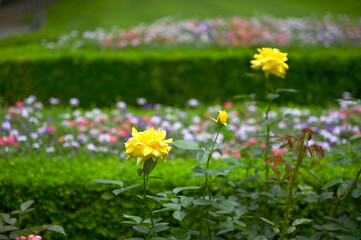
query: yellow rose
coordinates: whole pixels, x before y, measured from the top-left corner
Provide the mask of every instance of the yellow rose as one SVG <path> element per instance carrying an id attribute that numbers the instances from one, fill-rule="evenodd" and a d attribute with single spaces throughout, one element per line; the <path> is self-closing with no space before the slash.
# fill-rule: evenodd
<path id="1" fill-rule="evenodd" d="M 264 71 L 266 77 L 268 78 L 271 73 L 277 77 L 284 78 L 287 70 L 289 69 L 289 66 L 285 63 L 288 59 L 287 58 L 287 53 L 283 53 L 278 50 L 280 49 L 272 48 L 264 48 L 260 49 L 256 49 L 259 51 L 259 54 L 255 54 L 254 57 L 255 60 L 251 60 L 251 67 L 256 70 L 261 69 Z"/>
<path id="2" fill-rule="evenodd" d="M 223 111 L 219 111 L 219 114 L 217 118 L 217 122 L 222 123 L 220 124 L 225 124 L 228 118 L 228 116 L 225 110 Z"/>
<path id="3" fill-rule="evenodd" d="M 155 162 L 158 158 L 164 162 L 166 161 L 165 158 L 168 154 L 171 148 L 167 144 L 172 143 L 173 139 L 163 140 L 166 136 L 166 131 L 157 131 L 152 128 L 143 132 L 138 132 L 134 127 L 132 130 L 132 137 L 125 144 L 126 152 L 124 153 L 129 154 L 127 160 L 133 157 L 137 157 L 137 165 L 151 158 Z"/>

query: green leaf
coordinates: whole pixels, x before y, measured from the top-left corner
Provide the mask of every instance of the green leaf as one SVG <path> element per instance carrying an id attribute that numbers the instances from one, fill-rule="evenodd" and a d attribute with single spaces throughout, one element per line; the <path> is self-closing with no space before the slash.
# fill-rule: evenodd
<path id="1" fill-rule="evenodd" d="M 292 224 L 294 226 L 300 225 L 302 224 L 306 224 L 314 220 L 311 219 L 303 218 L 300 219 L 296 219 Z"/>
<path id="2" fill-rule="evenodd" d="M 18 229 L 18 227 L 10 225 L 8 225 L 4 227 L 4 231 L 6 232 L 16 230 Z"/>
<path id="3" fill-rule="evenodd" d="M 190 150 L 198 150 L 200 149 L 200 145 L 199 147 L 198 143 L 192 141 L 182 140 L 177 140 L 172 143 L 173 145 L 174 146 L 181 149 Z"/>
<path id="4" fill-rule="evenodd" d="M 155 167 L 157 163 L 157 159 L 156 161 L 151 160 L 153 159 L 149 159 L 145 161 L 143 167 L 143 171 L 146 176 L 150 176 L 149 175 Z"/>
<path id="5" fill-rule="evenodd" d="M 361 138 L 361 134 L 357 134 L 352 136 L 347 140 L 351 141 L 355 141 L 353 140 L 360 139 Z"/>
<path id="6" fill-rule="evenodd" d="M 273 226 L 275 226 L 275 224 L 271 221 L 265 218 L 261 217 L 260 218 L 260 219 L 269 224 Z"/>
<path id="7" fill-rule="evenodd" d="M 58 225 L 52 225 L 46 228 L 46 229 L 51 231 L 60 233 L 64 235 L 67 235 L 64 230 L 63 227 L 62 227 Z"/>
<path id="8" fill-rule="evenodd" d="M 355 189 L 353 190 L 351 195 L 353 196 L 351 197 L 358 198 L 361 196 L 361 189 Z"/>
<path id="9" fill-rule="evenodd" d="M 211 201 L 206 199 L 203 199 L 199 198 L 201 199 L 197 199 L 192 203 L 195 205 L 211 205 L 212 203 Z"/>
<path id="10" fill-rule="evenodd" d="M 142 238 L 136 237 L 132 238 L 134 237 L 130 238 L 125 239 L 127 240 L 145 240 Z"/>
<path id="11" fill-rule="evenodd" d="M 176 196 L 179 192 L 180 192 L 184 190 L 195 190 L 201 188 L 200 186 L 187 186 L 185 187 L 179 187 L 174 189 L 173 192 Z"/>
<path id="12" fill-rule="evenodd" d="M 294 226 L 292 226 L 287 229 L 287 233 L 289 233 L 289 234 L 295 231 L 296 229 L 296 227 Z"/>
<path id="13" fill-rule="evenodd" d="M 230 180 L 227 176 L 223 176 L 221 177 L 225 178 L 228 184 L 233 187 L 237 187 L 236 186 L 232 180 Z"/>
<path id="14" fill-rule="evenodd" d="M 194 199 L 193 197 L 180 196 L 180 202 L 183 208 L 184 206 L 184 208 L 190 206 Z"/>
<path id="15" fill-rule="evenodd" d="M 143 226 L 135 226 L 137 225 L 133 226 L 133 229 L 139 232 L 147 234 L 149 233 L 149 229 L 147 227 Z"/>
<path id="16" fill-rule="evenodd" d="M 150 232 L 153 233 L 155 233 L 167 230 L 168 228 L 169 230 L 169 226 L 163 225 L 157 225 L 159 226 L 154 226 L 151 230 Z"/>
<path id="17" fill-rule="evenodd" d="M 286 89 L 280 88 L 275 90 L 276 93 L 283 92 L 292 92 L 297 93 L 298 91 L 294 89 Z"/>
<path id="18" fill-rule="evenodd" d="M 179 210 L 181 210 L 182 206 L 180 204 L 174 203 L 164 203 L 163 206 L 167 208 Z"/>
<path id="19" fill-rule="evenodd" d="M 346 193 L 346 192 L 350 186 L 348 183 L 344 183 L 338 188 L 337 192 L 337 196 L 340 197 L 345 193 Z"/>
<path id="20" fill-rule="evenodd" d="M 167 238 L 161 237 L 156 236 L 158 237 L 153 237 L 149 240 L 167 240 Z"/>
<path id="21" fill-rule="evenodd" d="M 113 194 L 118 195 L 121 193 L 136 187 L 140 186 L 142 184 L 135 184 L 137 185 L 133 185 L 125 188 L 117 189 L 113 190 Z"/>
<path id="22" fill-rule="evenodd" d="M 8 237 L 3 234 L 0 234 L 0 239 L 6 239 L 4 240 L 10 239 Z"/>
<path id="23" fill-rule="evenodd" d="M 346 235 L 340 235 L 335 237 L 338 239 L 341 240 L 358 240 L 358 238 L 352 236 Z"/>
<path id="24" fill-rule="evenodd" d="M 21 204 L 20 208 L 22 212 L 26 211 L 34 202 L 33 200 L 29 200 Z"/>
<path id="25" fill-rule="evenodd" d="M 124 218 L 126 218 L 134 220 L 136 224 L 137 223 L 138 224 L 142 222 L 142 218 L 137 216 L 128 215 L 126 214 L 122 214 Z"/>
<path id="26" fill-rule="evenodd" d="M 153 176 L 149 177 L 149 179 L 153 179 L 166 180 L 162 177 Z"/>
<path id="27" fill-rule="evenodd" d="M 353 162 L 358 160 L 359 159 L 361 158 L 359 157 L 353 159 L 347 158 L 340 159 L 330 162 L 329 165 L 335 165 L 345 163 Z"/>
<path id="28" fill-rule="evenodd" d="M 277 94 L 276 94 L 271 93 L 267 94 L 266 98 L 270 100 L 272 100 L 277 98 L 281 95 Z"/>
<path id="29" fill-rule="evenodd" d="M 119 187 L 123 187 L 123 182 L 121 181 L 112 180 L 98 179 L 93 179 L 90 181 L 92 181 L 105 184 L 115 184 L 121 186 Z"/>
<path id="30" fill-rule="evenodd" d="M 176 238 L 178 240 L 189 240 L 191 237 L 191 233 L 189 232 L 187 232 L 181 235 L 177 235 Z"/>
<path id="31" fill-rule="evenodd" d="M 198 152 L 196 156 L 197 161 L 198 165 L 201 165 L 207 162 L 208 158 L 208 154 L 203 150 L 202 150 Z"/>
<path id="32" fill-rule="evenodd" d="M 328 224 L 322 225 L 322 228 L 329 231 L 336 231 L 341 230 L 341 228 L 338 224 L 332 223 Z"/>
<path id="33" fill-rule="evenodd" d="M 172 215 L 173 217 L 174 218 L 180 221 L 182 221 L 185 216 L 186 216 L 186 212 L 184 211 L 174 211 Z"/>
<path id="34" fill-rule="evenodd" d="M 341 178 L 337 178 L 335 179 L 334 179 L 327 183 L 321 188 L 324 189 L 325 189 L 333 186 L 340 183 L 343 183 L 343 179 Z"/>
<path id="35" fill-rule="evenodd" d="M 137 171 L 137 173 L 140 177 L 141 176 L 143 172 L 143 168 L 139 168 Z"/>

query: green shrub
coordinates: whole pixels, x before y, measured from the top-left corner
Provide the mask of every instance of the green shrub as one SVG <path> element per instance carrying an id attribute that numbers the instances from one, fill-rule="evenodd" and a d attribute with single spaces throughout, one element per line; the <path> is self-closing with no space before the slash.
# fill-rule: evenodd
<path id="1" fill-rule="evenodd" d="M 48 159 L 41 156 L 36 158 L 5 160 L 0 161 L 0 212 L 7 212 L 14 209 L 19 205 L 18 201 L 19 195 L 23 201 L 30 200 L 35 200 L 34 206 L 37 210 L 30 213 L 24 221 L 27 225 L 36 226 L 45 222 L 62 225 L 70 239 L 88 240 L 93 239 L 116 239 L 121 236 L 130 236 L 129 228 L 122 223 L 125 219 L 120 215 L 124 212 L 131 215 L 145 215 L 136 211 L 141 210 L 142 202 L 137 198 L 130 198 L 128 194 L 123 194 L 116 197 L 111 192 L 117 185 L 105 185 L 89 181 L 93 179 L 104 179 L 121 180 L 127 185 L 134 184 L 141 179 L 136 173 L 138 167 L 135 160 L 121 161 L 116 158 L 86 158 L 82 157 L 53 159 Z M 188 176 L 194 173 L 190 170 L 198 164 L 193 159 L 171 158 L 165 164 L 160 162 L 152 175 L 162 177 L 166 180 L 151 179 L 149 188 L 151 192 L 169 191 L 176 187 L 198 185 L 203 182 L 203 178 L 189 178 Z M 323 169 L 318 174 L 321 180 L 313 184 L 320 186 L 336 177 L 352 178 L 354 173 L 349 170 L 349 166 L 326 166 L 329 161 L 325 159 Z M 245 178 L 246 168 L 236 168 L 230 174 L 230 178 L 236 182 Z M 58 239 L 63 236 L 49 232 L 44 233 L 44 239 Z M 223 159 L 212 163 L 212 168 L 225 164 Z M 250 182 L 245 190 L 253 192 L 256 186 Z M 231 187 L 223 190 L 229 193 L 235 190 Z M 254 159 L 255 164 L 263 161 L 259 159 Z M 134 190 L 141 193 L 142 188 Z M 322 211 L 315 215 L 322 216 Z M 248 175 L 252 177 L 252 171 Z M 304 208 L 302 211 L 309 211 Z"/>
<path id="2" fill-rule="evenodd" d="M 257 51 L 253 49 L 198 50 L 165 50 L 157 52 L 136 50 L 120 51 L 106 51 L 84 50 L 59 52 L 36 48 L 27 47 L 21 50 L 11 49 L 3 52 L 4 56 L 0 61 L 0 93 L 5 103 L 13 103 L 30 95 L 35 95 L 42 101 L 46 102 L 49 97 L 58 97 L 65 105 L 71 97 L 78 97 L 82 106 L 112 106 L 116 100 L 122 99 L 131 104 L 135 104 L 137 97 L 146 97 L 150 103 L 161 103 L 169 105 L 184 105 L 188 99 L 193 98 L 209 103 L 231 100 L 235 95 L 255 93 L 259 99 L 263 99 L 265 90 L 263 81 L 247 77 L 246 73 L 252 72 L 249 62 Z M 292 88 L 300 91 L 296 94 L 284 93 L 279 103 L 292 102 L 298 104 L 307 104 L 326 105 L 341 97 L 343 91 L 349 91 L 356 97 L 361 97 L 361 78 L 358 71 L 361 67 L 361 51 L 357 49 L 336 49 L 332 50 L 322 49 L 318 50 L 307 49 L 303 51 L 287 49 L 283 52 L 288 52 L 290 69 L 288 70 L 286 80 L 280 79 L 272 79 L 279 88 Z"/>

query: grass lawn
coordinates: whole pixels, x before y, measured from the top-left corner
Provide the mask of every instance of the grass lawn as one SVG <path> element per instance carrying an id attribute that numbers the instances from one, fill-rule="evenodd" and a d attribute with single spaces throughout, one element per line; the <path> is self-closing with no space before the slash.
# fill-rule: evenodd
<path id="1" fill-rule="evenodd" d="M 80 0 L 64 0 L 55 4 L 48 9 L 47 16 L 47 22 L 43 30 L 44 33 L 54 34 L 67 32 L 71 30 L 83 30 L 100 26 L 109 28 L 115 25 L 123 27 L 129 27 L 143 23 L 150 23 L 158 19 L 166 16 L 179 14 L 183 18 L 196 18 L 201 19 L 219 17 L 226 17 L 235 15 L 244 16 L 253 16 L 259 14 L 269 14 L 279 17 L 301 17 L 313 15 L 322 16 L 329 12 L 336 14 L 341 13 L 341 14 L 360 15 L 361 1 L 353 0 L 338 1 L 334 0 L 325 1 L 299 0 L 288 1 L 284 0 L 269 1 L 265 0 L 252 1 L 238 0 L 184 0 L 180 1 L 172 0 L 108 0 L 101 1 L 91 0 L 85 2 Z"/>

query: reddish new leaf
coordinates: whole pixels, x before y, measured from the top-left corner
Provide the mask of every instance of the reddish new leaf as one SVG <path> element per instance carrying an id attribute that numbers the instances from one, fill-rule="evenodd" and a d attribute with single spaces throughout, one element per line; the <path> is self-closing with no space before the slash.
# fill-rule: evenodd
<path id="1" fill-rule="evenodd" d="M 324 156 L 324 151 L 322 147 L 319 145 L 315 144 L 311 146 L 313 147 L 313 149 L 320 154 L 323 159 Z"/>
<path id="2" fill-rule="evenodd" d="M 284 140 L 285 140 L 292 149 L 294 149 L 294 143 L 296 140 L 295 136 L 291 135 L 287 135 L 289 136 L 286 136 Z"/>
<path id="3" fill-rule="evenodd" d="M 313 131 L 311 129 L 307 128 L 306 128 L 302 130 L 301 140 L 305 135 L 307 132 L 308 134 L 308 140 L 311 140 L 312 138 Z"/>

